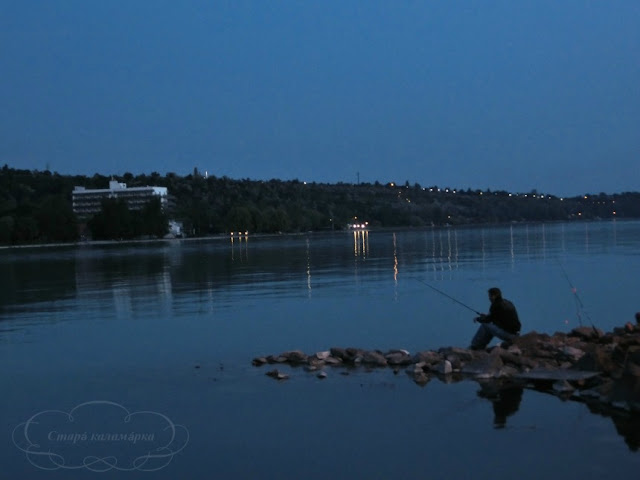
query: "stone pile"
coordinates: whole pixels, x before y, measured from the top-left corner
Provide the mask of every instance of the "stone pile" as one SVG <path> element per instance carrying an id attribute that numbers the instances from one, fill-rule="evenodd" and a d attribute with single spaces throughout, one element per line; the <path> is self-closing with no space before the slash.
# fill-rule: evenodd
<path id="1" fill-rule="evenodd" d="M 395 374 L 403 370 L 419 385 L 425 385 L 431 378 L 450 379 L 473 379 L 480 382 L 499 381 L 545 391 L 563 397 L 591 403 L 599 403 L 632 411 L 640 411 L 640 315 L 636 314 L 637 324 L 628 323 L 607 333 L 593 327 L 578 327 L 567 333 L 558 332 L 550 335 L 533 331 L 501 345 L 480 351 L 451 347 L 423 351 L 412 354 L 406 350 L 398 349 L 386 351 L 336 347 L 310 354 L 295 350 L 253 359 L 253 366 L 272 365 L 285 365 L 302 367 L 309 372 L 313 372 L 320 378 L 327 378 L 329 368 L 342 367 L 339 373 L 348 374 L 353 368 L 392 368 Z M 290 377 L 276 368 L 266 374 L 281 381 Z"/>

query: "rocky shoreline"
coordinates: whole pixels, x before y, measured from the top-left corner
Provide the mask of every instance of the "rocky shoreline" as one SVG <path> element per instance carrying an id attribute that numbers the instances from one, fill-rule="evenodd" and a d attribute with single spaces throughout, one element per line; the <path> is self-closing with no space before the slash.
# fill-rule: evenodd
<path id="1" fill-rule="evenodd" d="M 417 385 L 426 385 L 433 377 L 447 381 L 472 379 L 495 390 L 517 387 L 535 389 L 563 398 L 585 402 L 593 409 L 615 409 L 635 414 L 640 413 L 640 313 L 637 313 L 636 324 L 629 323 L 605 333 L 594 327 L 578 327 L 567 333 L 557 332 L 552 335 L 533 331 L 520 336 L 510 342 L 479 351 L 455 347 L 446 347 L 413 353 L 398 348 L 386 351 L 336 347 L 310 354 L 297 350 L 252 359 L 253 366 L 284 365 L 298 367 L 322 379 L 327 378 L 332 370 L 339 369 L 339 374 L 348 375 L 354 368 L 391 368 L 396 374 L 404 371 Z M 290 374 L 274 368 L 265 373 L 280 381 L 290 378 Z"/>

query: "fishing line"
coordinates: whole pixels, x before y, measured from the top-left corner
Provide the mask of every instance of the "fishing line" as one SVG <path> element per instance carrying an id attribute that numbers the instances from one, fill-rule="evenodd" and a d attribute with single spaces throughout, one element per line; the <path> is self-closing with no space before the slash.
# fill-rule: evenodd
<path id="1" fill-rule="evenodd" d="M 476 310 L 460 301 L 444 292 L 424 281 L 420 279 L 416 278 L 413 278 L 417 281 L 424 284 L 425 285 L 438 293 L 448 298 L 458 304 L 470 310 L 480 316 L 484 314 L 481 313 Z"/>

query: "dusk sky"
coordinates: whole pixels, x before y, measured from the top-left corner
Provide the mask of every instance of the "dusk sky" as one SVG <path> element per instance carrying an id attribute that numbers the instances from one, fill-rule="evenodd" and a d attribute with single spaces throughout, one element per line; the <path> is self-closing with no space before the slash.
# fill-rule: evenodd
<path id="1" fill-rule="evenodd" d="M 164 1 L 0 0 L 0 165 L 68 174 L 192 173 L 194 168 L 219 177 L 327 182 L 408 182 L 431 186 L 547 193 L 566 196 L 586 193 L 640 191 L 640 1 L 506 0 L 502 1 L 240 0 Z"/>

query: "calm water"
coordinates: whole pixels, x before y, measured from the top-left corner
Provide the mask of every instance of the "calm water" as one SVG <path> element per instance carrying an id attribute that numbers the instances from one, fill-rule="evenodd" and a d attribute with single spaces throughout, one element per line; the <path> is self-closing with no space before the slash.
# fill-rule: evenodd
<path id="1" fill-rule="evenodd" d="M 323 478 L 492 478 L 517 472 L 518 478 L 602 478 L 614 475 L 636 475 L 640 465 L 638 420 L 592 414 L 585 405 L 527 390 L 511 399 L 505 428 L 494 428 L 494 404 L 479 394 L 480 386 L 471 380 L 447 385 L 435 379 L 421 388 L 402 373 L 356 371 L 346 377 L 331 369 L 325 381 L 296 368 L 288 381 L 277 383 L 249 364 L 253 357 L 297 348 L 309 352 L 342 346 L 416 351 L 450 345 L 466 346 L 475 330 L 472 312 L 427 288 L 419 279 L 444 291 L 480 312 L 487 309 L 486 289 L 497 285 L 518 308 L 524 331 L 566 331 L 584 322 L 606 330 L 630 320 L 640 307 L 635 279 L 640 269 L 640 222 L 605 222 L 481 228 L 456 228 L 387 232 L 315 234 L 297 236 L 139 244 L 0 250 L 0 350 L 2 395 L 0 399 L 3 478 Z M 166 439 L 161 458 L 141 464 L 134 461 Z M 98 435 L 146 431 L 143 441 Z M 122 411 L 148 412 L 123 421 Z M 153 473 L 121 471 L 134 466 L 140 470 L 158 468 Z M 584 308 L 578 308 L 570 283 L 575 287 Z M 87 436 L 71 441 L 71 433 Z"/>

